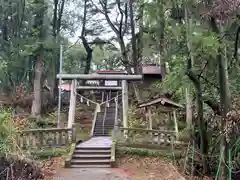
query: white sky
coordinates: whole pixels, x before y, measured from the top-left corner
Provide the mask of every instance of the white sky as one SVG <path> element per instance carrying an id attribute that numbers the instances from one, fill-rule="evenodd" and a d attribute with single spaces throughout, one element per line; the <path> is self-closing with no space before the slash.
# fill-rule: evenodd
<path id="1" fill-rule="evenodd" d="M 112 30 L 105 19 L 104 15 L 100 13 L 99 12 L 98 17 L 99 19 L 103 19 L 105 20 L 100 23 L 105 23 L 106 25 L 104 26 L 108 32 L 109 29 L 110 33 L 104 33 L 99 36 L 99 38 L 104 39 L 108 39 L 114 36 L 115 37 L 116 37 L 115 33 Z M 76 31 L 75 32 L 74 36 L 70 36 L 68 37 L 70 42 L 75 43 L 78 39 L 81 33 L 81 21 Z M 77 12 L 80 15 L 84 14 L 83 13 L 83 9 L 79 5 L 76 9 L 76 4 L 72 2 L 68 8 L 69 10 Z M 114 9 L 109 16 L 112 21 L 115 21 L 117 17 L 117 9 Z M 124 39 L 126 43 L 129 42 L 129 37 L 126 36 Z M 118 48 L 119 48 L 119 44 L 116 42 L 111 42 Z M 91 37 L 87 36 L 88 39 L 91 39 Z M 121 17 L 118 17 L 118 21 L 120 18 Z M 81 41 L 78 42 L 81 43 Z"/>

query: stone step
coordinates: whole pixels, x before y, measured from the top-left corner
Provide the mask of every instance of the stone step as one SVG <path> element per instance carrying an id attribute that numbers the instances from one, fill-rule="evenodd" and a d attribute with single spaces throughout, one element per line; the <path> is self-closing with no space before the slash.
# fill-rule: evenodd
<path id="1" fill-rule="evenodd" d="M 110 168 L 111 167 L 110 164 L 108 165 L 70 165 L 70 168 Z"/>
<path id="2" fill-rule="evenodd" d="M 102 127 L 100 128 L 109 127 L 114 127 L 114 123 L 105 123 L 107 122 L 104 123 L 100 122 L 102 123 L 97 123 L 96 122 L 95 127 Z"/>
<path id="3" fill-rule="evenodd" d="M 105 132 L 101 131 L 95 131 L 92 133 L 97 134 L 111 134 L 112 131 L 110 130 L 108 131 L 103 131 Z"/>
<path id="4" fill-rule="evenodd" d="M 110 130 L 103 130 L 105 131 L 101 130 L 97 130 L 93 132 L 95 133 L 103 134 L 110 133 L 111 133 L 112 129 L 108 129 Z"/>
<path id="5" fill-rule="evenodd" d="M 104 117 L 104 114 L 106 113 L 102 112 L 98 112 L 97 115 L 97 117 Z M 107 116 L 114 116 L 115 118 L 115 112 L 111 113 L 107 112 L 106 115 Z"/>
<path id="6" fill-rule="evenodd" d="M 100 128 L 96 127 L 94 128 L 94 132 L 101 132 L 102 133 L 104 129 L 104 132 L 109 132 L 113 129 L 115 128 L 111 127 L 107 128 L 103 128 L 101 127 L 102 128 L 98 127 Z"/>
<path id="7" fill-rule="evenodd" d="M 95 125 L 94 129 L 110 129 L 114 128 L 114 125 L 106 125 L 106 123 L 103 127 L 102 125 L 103 124 L 99 125 Z"/>
<path id="8" fill-rule="evenodd" d="M 104 126 L 101 124 L 95 124 L 94 130 L 95 129 L 110 129 L 114 128 L 114 124 L 105 124 Z"/>
<path id="9" fill-rule="evenodd" d="M 94 133 L 93 136 L 96 137 L 106 136 L 110 136 L 110 133 L 105 133 L 103 134 L 99 133 Z"/>
<path id="10" fill-rule="evenodd" d="M 80 154 L 83 155 L 92 155 L 97 154 L 100 155 L 98 154 L 105 155 L 109 155 L 111 152 L 111 150 L 77 150 L 73 153 L 76 155 Z"/>
<path id="11" fill-rule="evenodd" d="M 102 127 L 109 127 L 107 126 L 111 127 L 114 126 L 114 122 L 97 122 L 96 121 L 95 126 Z"/>
<path id="12" fill-rule="evenodd" d="M 111 154 L 110 153 L 108 154 L 73 154 L 72 159 L 107 159 L 111 158 Z"/>
<path id="13" fill-rule="evenodd" d="M 105 134 L 96 132 L 92 135 L 95 137 L 108 136 L 110 136 L 110 133 L 105 133 L 107 132 L 103 133 Z"/>
<path id="14" fill-rule="evenodd" d="M 105 122 L 106 120 L 110 121 L 113 120 L 111 121 L 115 120 L 115 115 L 113 116 L 106 116 L 105 118 Z M 96 121 L 104 121 L 104 117 L 98 117 L 97 116 Z"/>
<path id="15" fill-rule="evenodd" d="M 97 146 L 97 147 L 90 145 L 92 146 L 83 146 L 82 144 L 82 147 L 80 143 L 80 147 L 78 144 L 76 147 L 75 151 L 80 150 L 86 150 L 90 151 L 88 150 L 100 151 L 98 152 L 103 151 L 107 151 L 111 150 L 111 147 L 101 146 Z"/>
<path id="16" fill-rule="evenodd" d="M 113 127 L 104 127 L 106 128 L 100 127 L 96 127 L 95 126 L 94 131 L 99 130 L 100 131 L 104 130 L 105 131 L 113 129 Z"/>
<path id="17" fill-rule="evenodd" d="M 97 159 L 72 159 L 71 161 L 71 165 L 106 165 L 110 164 L 110 158 L 108 159 L 99 159 L 101 160 Z"/>
<path id="18" fill-rule="evenodd" d="M 96 126 L 101 126 L 102 128 L 103 124 L 105 126 L 109 126 L 107 125 L 112 126 L 114 125 L 114 121 L 106 122 L 107 121 L 103 122 L 98 122 L 100 121 L 97 122 L 96 120 L 95 126 L 98 125 Z"/>

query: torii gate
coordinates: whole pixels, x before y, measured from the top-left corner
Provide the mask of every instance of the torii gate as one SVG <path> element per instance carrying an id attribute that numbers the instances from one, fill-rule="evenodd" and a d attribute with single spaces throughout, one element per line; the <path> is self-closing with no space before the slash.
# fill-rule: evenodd
<path id="1" fill-rule="evenodd" d="M 128 81 L 139 81 L 143 79 L 143 75 L 133 75 L 113 74 L 109 75 L 101 74 L 58 74 L 57 76 L 58 80 L 60 78 L 63 80 L 72 80 L 71 87 L 70 103 L 68 121 L 68 128 L 71 128 L 73 124 L 75 119 L 76 99 L 76 89 L 89 90 L 122 90 L 122 104 L 123 120 L 123 124 L 124 128 L 127 128 L 128 124 Z M 122 86 L 96 86 L 98 87 L 90 86 L 83 86 L 77 87 L 77 80 L 115 80 L 122 81 Z"/>

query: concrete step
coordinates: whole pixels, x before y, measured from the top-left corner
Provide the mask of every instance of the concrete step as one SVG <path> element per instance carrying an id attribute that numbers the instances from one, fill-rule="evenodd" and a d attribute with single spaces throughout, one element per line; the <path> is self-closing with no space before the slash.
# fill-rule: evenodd
<path id="1" fill-rule="evenodd" d="M 105 121 L 105 123 L 99 122 L 97 123 L 96 121 L 95 126 L 96 127 L 114 127 L 114 123 L 110 122 L 106 123 Z"/>
<path id="2" fill-rule="evenodd" d="M 76 147 L 75 152 L 76 153 L 82 153 L 86 152 L 85 153 L 89 152 L 93 153 L 92 152 L 96 153 L 100 152 L 101 153 L 107 153 L 111 152 L 111 148 L 109 147 Z"/>
<path id="3" fill-rule="evenodd" d="M 103 123 L 105 124 L 101 123 L 96 123 L 94 127 L 105 128 L 106 127 L 110 127 L 110 128 L 114 127 L 114 123 Z"/>
<path id="4" fill-rule="evenodd" d="M 94 128 L 101 129 L 110 129 L 114 128 L 114 124 L 104 124 L 104 126 L 101 124 L 95 124 Z"/>
<path id="5" fill-rule="evenodd" d="M 106 159 L 99 159 L 101 160 L 97 159 L 72 159 L 71 161 L 71 165 L 106 165 L 110 164 L 110 158 Z"/>
<path id="6" fill-rule="evenodd" d="M 94 128 L 94 132 L 97 132 L 102 133 L 104 130 L 104 132 L 108 132 L 112 130 L 114 128 L 103 128 L 105 129 L 100 128 L 96 128 L 95 130 Z"/>
<path id="7" fill-rule="evenodd" d="M 103 131 L 104 129 L 104 131 L 113 129 L 115 127 L 111 126 L 106 127 L 105 125 L 105 127 L 99 126 L 95 126 L 94 131 L 97 130 Z"/>
<path id="8" fill-rule="evenodd" d="M 93 133 L 104 133 L 102 132 L 106 133 L 110 133 L 112 129 L 104 129 L 104 131 L 101 129 L 97 129 L 93 131 L 95 132 Z"/>
<path id="9" fill-rule="evenodd" d="M 96 121 L 95 126 L 96 128 L 97 126 L 100 127 L 113 127 L 114 125 L 114 123 L 110 122 L 108 123 L 104 122 L 106 123 L 99 122 L 97 123 Z"/>
<path id="10" fill-rule="evenodd" d="M 111 158 L 111 154 L 110 153 L 108 154 L 73 154 L 72 159 L 107 159 Z"/>
<path id="11" fill-rule="evenodd" d="M 108 165 L 70 165 L 70 168 L 110 168 L 111 167 L 110 164 Z"/>
<path id="12" fill-rule="evenodd" d="M 111 135 L 109 133 L 105 134 L 100 134 L 94 133 L 93 136 L 95 137 L 99 137 L 106 136 L 106 137 Z"/>
<path id="13" fill-rule="evenodd" d="M 107 131 L 105 130 L 110 130 L 114 128 L 114 126 L 103 126 L 105 127 L 100 126 L 96 126 L 95 125 L 94 130 L 102 130 L 100 131 L 104 130 Z"/>
<path id="14" fill-rule="evenodd" d="M 110 136 L 112 134 L 109 132 L 103 132 L 105 133 L 101 132 L 96 132 L 98 131 L 94 132 L 94 135 L 101 136 L 101 135 L 106 136 Z"/>
<path id="15" fill-rule="evenodd" d="M 110 117 L 106 117 L 105 120 L 106 121 L 114 122 L 115 120 L 115 115 L 114 117 L 112 116 Z M 97 118 L 96 121 L 97 122 L 104 122 L 104 119 L 103 118 L 99 119 L 101 118 Z"/>
<path id="16" fill-rule="evenodd" d="M 115 112 L 113 113 L 108 113 L 107 112 L 106 117 L 115 117 Z M 104 118 L 104 114 L 97 114 L 97 119 L 100 118 Z"/>
<path id="17" fill-rule="evenodd" d="M 97 155 L 95 154 L 100 155 L 107 155 L 111 154 L 111 150 L 100 150 L 102 151 L 98 150 L 89 150 L 87 151 L 83 150 L 85 151 L 81 150 L 77 150 L 79 151 L 75 151 L 74 154 L 77 155 Z"/>
<path id="18" fill-rule="evenodd" d="M 106 136 L 110 136 L 110 133 L 100 134 L 102 133 L 94 133 L 93 136 L 96 137 Z"/>

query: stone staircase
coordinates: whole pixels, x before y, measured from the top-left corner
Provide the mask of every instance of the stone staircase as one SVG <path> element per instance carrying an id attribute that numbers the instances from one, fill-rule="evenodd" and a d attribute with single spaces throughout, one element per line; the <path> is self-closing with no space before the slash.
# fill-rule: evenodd
<path id="1" fill-rule="evenodd" d="M 96 121 L 94 129 L 93 136 L 111 136 L 111 131 L 112 131 L 114 127 L 115 113 L 115 107 L 107 107 L 105 111 L 107 112 L 99 112 L 97 115 Z M 105 115 L 105 119 L 104 117 Z"/>
<path id="2" fill-rule="evenodd" d="M 107 168 L 111 167 L 111 142 L 112 144 L 111 137 L 111 133 L 114 128 L 115 118 L 115 100 L 112 100 L 109 104 L 109 108 L 106 103 L 106 105 L 102 107 L 101 112 L 97 113 L 97 116 L 94 128 L 94 130 L 92 138 L 84 142 L 77 144 L 71 160 L 70 163 L 70 167 L 73 168 Z M 102 94 L 98 93 L 97 101 L 103 100 L 98 98 L 102 98 Z M 112 98 L 116 96 L 118 94 L 114 92 L 110 94 Z M 106 96 L 105 96 L 104 101 L 106 100 Z"/>
<path id="3" fill-rule="evenodd" d="M 111 147 L 76 147 L 76 149 L 72 157 L 70 168 L 108 168 L 112 165 L 110 164 L 111 154 Z"/>

